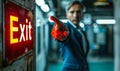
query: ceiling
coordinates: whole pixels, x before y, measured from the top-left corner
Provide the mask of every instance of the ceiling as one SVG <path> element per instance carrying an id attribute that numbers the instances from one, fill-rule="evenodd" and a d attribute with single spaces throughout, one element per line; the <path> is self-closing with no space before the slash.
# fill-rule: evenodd
<path id="1" fill-rule="evenodd" d="M 108 16 L 113 17 L 113 5 L 112 0 L 79 0 L 83 2 L 83 3 L 86 7 L 86 13 L 88 13 L 92 15 L 94 17 L 104 16 Z M 66 4 L 70 1 L 73 1 L 71 0 L 46 0 L 46 1 L 49 5 L 51 9 L 51 11 L 54 11 L 56 16 L 58 16 L 60 18 L 65 18 L 65 8 Z M 108 5 L 102 5 L 103 3 L 102 4 L 96 3 L 99 1 L 104 1 L 108 3 L 110 4 Z"/>

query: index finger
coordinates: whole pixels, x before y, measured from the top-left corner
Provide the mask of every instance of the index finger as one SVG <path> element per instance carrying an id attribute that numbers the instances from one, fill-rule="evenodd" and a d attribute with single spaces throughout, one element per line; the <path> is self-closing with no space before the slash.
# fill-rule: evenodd
<path id="1" fill-rule="evenodd" d="M 60 24 L 61 23 L 58 19 L 53 16 L 50 16 L 50 20 L 51 20 L 56 24 Z"/>

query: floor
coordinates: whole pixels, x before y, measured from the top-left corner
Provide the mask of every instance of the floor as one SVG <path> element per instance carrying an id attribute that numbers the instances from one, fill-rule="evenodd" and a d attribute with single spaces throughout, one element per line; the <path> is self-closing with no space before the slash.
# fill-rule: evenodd
<path id="1" fill-rule="evenodd" d="M 103 59 L 95 58 L 97 59 L 93 58 L 95 59 L 89 59 L 88 63 L 89 62 L 90 71 L 114 71 L 114 64 L 112 59 Z M 60 61 L 56 63 L 51 63 L 48 68 L 48 71 L 61 71 L 62 63 L 62 61 Z"/>

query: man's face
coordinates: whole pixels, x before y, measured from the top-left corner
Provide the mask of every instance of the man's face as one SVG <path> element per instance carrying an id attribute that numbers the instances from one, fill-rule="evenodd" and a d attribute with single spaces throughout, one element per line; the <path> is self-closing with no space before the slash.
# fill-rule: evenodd
<path id="1" fill-rule="evenodd" d="M 68 19 L 76 25 L 80 25 L 79 24 L 82 14 L 82 9 L 80 5 L 78 4 L 73 5 L 68 11 L 67 14 L 66 14 Z"/>

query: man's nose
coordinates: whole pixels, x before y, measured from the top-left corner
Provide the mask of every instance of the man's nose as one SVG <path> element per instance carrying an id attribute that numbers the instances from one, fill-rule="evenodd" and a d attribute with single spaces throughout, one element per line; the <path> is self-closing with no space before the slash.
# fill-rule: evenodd
<path id="1" fill-rule="evenodd" d="M 77 12 L 74 12 L 73 15 L 73 17 L 77 17 L 78 16 Z"/>

